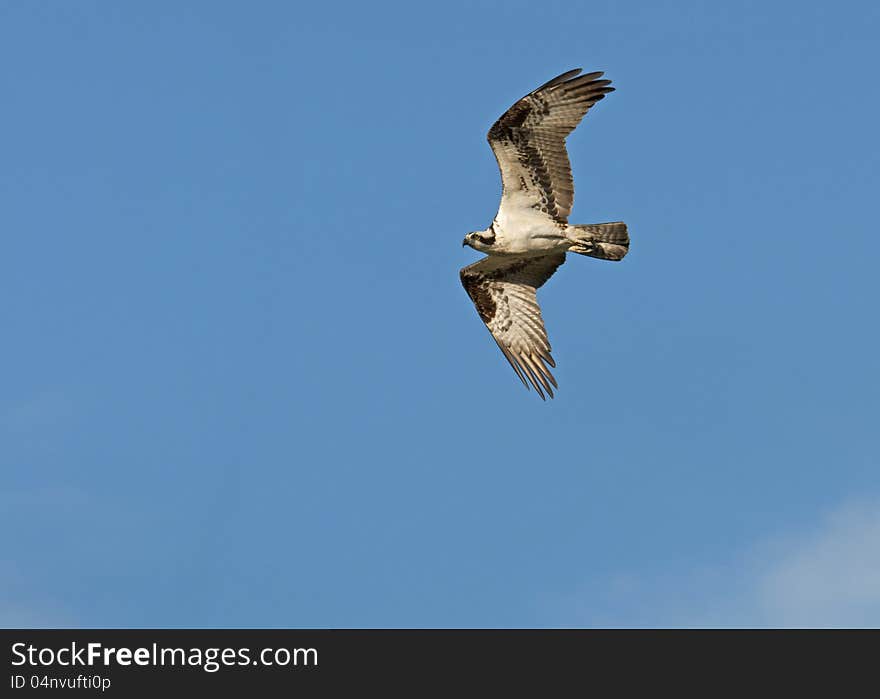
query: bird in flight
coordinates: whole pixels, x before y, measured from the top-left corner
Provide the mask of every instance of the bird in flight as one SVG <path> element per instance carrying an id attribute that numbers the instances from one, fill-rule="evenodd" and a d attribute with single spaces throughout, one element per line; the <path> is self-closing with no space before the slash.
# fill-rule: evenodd
<path id="1" fill-rule="evenodd" d="M 567 251 L 605 260 L 620 261 L 628 251 L 629 241 L 626 223 L 568 224 L 574 193 L 572 173 L 564 141 L 594 104 L 614 90 L 601 71 L 580 75 L 582 69 L 574 69 L 554 78 L 513 104 L 490 128 L 487 136 L 501 172 L 502 194 L 498 212 L 488 229 L 468 233 L 462 243 L 489 255 L 460 270 L 461 281 L 486 326 L 525 387 L 533 386 L 543 400 L 545 391 L 552 398 L 557 383 L 547 366 L 556 367 L 535 293 L 565 261 Z"/>

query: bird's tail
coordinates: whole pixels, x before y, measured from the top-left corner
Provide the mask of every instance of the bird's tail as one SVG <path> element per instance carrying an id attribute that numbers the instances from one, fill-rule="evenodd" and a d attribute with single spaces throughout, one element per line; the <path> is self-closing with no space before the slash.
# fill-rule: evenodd
<path id="1" fill-rule="evenodd" d="M 627 253 L 629 245 L 629 238 L 626 224 L 622 222 L 612 222 L 610 223 L 575 225 L 569 225 L 566 231 L 566 235 L 572 242 L 569 251 L 600 259 L 616 261 L 621 260 Z"/>

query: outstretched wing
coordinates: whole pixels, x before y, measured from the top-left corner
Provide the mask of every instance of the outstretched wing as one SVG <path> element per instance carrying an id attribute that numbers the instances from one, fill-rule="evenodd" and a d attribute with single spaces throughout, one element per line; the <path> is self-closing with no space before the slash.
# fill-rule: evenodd
<path id="1" fill-rule="evenodd" d="M 550 353 L 551 349 L 536 298 L 536 290 L 542 286 L 565 260 L 564 251 L 539 257 L 489 256 L 461 270 L 460 275 L 463 286 L 474 303 L 479 314 L 518 376 L 528 388 L 527 378 L 544 400 L 543 388 L 552 398 L 556 382 L 546 364 L 556 367 Z"/>
<path id="2" fill-rule="evenodd" d="M 574 192 L 570 163 L 565 146 L 565 139 L 574 129 L 592 106 L 613 90 L 610 80 L 601 80 L 602 72 L 595 72 L 580 76 L 581 68 L 560 75 L 519 100 L 503 114 L 488 132 L 488 140 L 498 162 L 502 179 L 502 197 L 497 219 L 503 224 L 506 219 L 531 210 L 540 211 L 558 223 L 566 223 L 572 207 Z"/>

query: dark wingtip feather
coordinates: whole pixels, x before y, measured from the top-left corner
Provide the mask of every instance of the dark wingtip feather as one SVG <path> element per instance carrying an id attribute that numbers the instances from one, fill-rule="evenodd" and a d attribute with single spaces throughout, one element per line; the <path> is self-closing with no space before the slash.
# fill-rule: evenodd
<path id="1" fill-rule="evenodd" d="M 523 363 L 522 367 L 532 385 L 544 401 L 545 397 L 542 389 L 542 385 L 544 382 L 538 379 L 533 369 L 527 363 Z"/>
<path id="2" fill-rule="evenodd" d="M 493 338 L 507 360 L 517 375 L 528 390 L 531 390 L 527 382 L 510 351 L 493 335 Z"/>
<path id="3" fill-rule="evenodd" d="M 546 88 L 569 80 L 579 75 L 583 69 L 579 68 L 575 68 L 555 77 L 534 90 L 533 92 L 537 92 Z"/>

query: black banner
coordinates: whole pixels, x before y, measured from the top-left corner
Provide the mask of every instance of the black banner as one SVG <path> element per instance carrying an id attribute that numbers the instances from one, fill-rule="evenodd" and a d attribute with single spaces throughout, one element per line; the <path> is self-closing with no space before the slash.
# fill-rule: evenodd
<path id="1" fill-rule="evenodd" d="M 648 688 L 765 689 L 772 683 L 783 689 L 803 684 L 839 689 L 847 683 L 874 682 L 880 631 L 665 631 L 577 630 L 5 630 L 1 632 L 7 671 L 2 694 L 7 697 L 42 691 L 70 691 L 117 697 L 169 695 L 222 691 L 248 694 L 280 691 L 317 696 L 337 696 L 344 692 L 422 695 L 425 691 L 440 690 L 466 696 L 530 689 L 542 696 L 610 688 L 617 692 Z"/>

